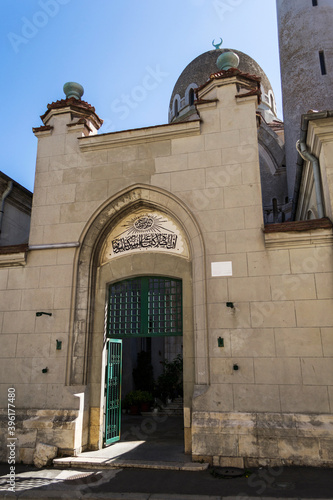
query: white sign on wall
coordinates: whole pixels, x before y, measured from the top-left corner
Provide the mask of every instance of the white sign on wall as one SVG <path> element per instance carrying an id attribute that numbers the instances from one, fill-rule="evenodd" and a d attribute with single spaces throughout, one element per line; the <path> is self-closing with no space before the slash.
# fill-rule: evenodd
<path id="1" fill-rule="evenodd" d="M 221 277 L 232 276 L 232 262 L 212 262 L 211 265 L 211 271 L 212 277 Z"/>

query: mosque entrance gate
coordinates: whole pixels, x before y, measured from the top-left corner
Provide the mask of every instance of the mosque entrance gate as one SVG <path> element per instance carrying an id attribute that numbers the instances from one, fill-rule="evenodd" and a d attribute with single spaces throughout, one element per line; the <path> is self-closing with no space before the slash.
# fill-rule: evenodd
<path id="1" fill-rule="evenodd" d="M 105 430 L 104 441 L 106 445 L 112 444 L 120 439 L 121 431 L 121 395 L 122 361 L 123 352 L 122 345 L 122 340 L 128 338 L 178 336 L 182 336 L 182 280 L 158 276 L 146 276 L 127 279 L 109 285 L 108 290 L 107 341 L 107 352 L 105 400 Z"/>

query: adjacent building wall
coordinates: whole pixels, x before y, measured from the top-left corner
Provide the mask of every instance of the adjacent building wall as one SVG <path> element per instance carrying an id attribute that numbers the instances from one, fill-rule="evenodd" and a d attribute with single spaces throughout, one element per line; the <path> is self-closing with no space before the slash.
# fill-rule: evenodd
<path id="1" fill-rule="evenodd" d="M 333 33 L 331 28 L 333 21 L 333 5 L 331 0 L 318 0 L 317 6 L 313 6 L 312 0 L 277 0 L 277 8 L 281 71 L 283 98 L 283 111 L 285 126 L 286 156 L 289 196 L 290 199 L 294 198 L 294 192 L 297 155 L 295 147 L 296 142 L 299 138 L 299 132 L 301 121 L 301 115 L 312 110 L 322 111 L 333 108 L 331 89 L 333 85 Z M 320 57 L 324 59 L 326 73 L 323 74 Z"/>
<path id="2" fill-rule="evenodd" d="M 24 244 L 28 242 L 29 235 L 32 199 L 32 193 L 16 182 L 1 172 L 0 173 L 0 247 Z"/>

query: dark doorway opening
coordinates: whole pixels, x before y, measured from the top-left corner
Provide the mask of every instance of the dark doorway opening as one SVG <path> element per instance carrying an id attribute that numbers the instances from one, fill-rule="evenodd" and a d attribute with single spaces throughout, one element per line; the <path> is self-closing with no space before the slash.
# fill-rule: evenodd
<path id="1" fill-rule="evenodd" d="M 118 435 L 107 439 L 108 427 L 105 428 L 105 445 L 112 444 L 117 440 L 126 440 L 135 438 L 135 433 L 142 437 L 147 444 L 157 443 L 169 435 L 168 442 L 172 441 L 171 436 L 181 435 L 182 447 L 184 439 L 183 423 L 182 326 L 182 282 L 172 278 L 149 276 L 129 279 L 109 285 L 107 324 L 107 335 L 110 342 L 115 341 L 122 344 L 122 376 L 113 381 L 109 374 L 106 378 L 106 393 L 112 395 L 113 387 L 118 384 L 119 401 L 115 402 L 115 398 L 106 398 L 105 420 L 107 426 L 110 419 L 106 417 L 117 407 L 117 411 L 121 409 Z M 138 422 L 133 426 L 133 418 Z M 175 435 L 175 424 L 178 430 Z"/>

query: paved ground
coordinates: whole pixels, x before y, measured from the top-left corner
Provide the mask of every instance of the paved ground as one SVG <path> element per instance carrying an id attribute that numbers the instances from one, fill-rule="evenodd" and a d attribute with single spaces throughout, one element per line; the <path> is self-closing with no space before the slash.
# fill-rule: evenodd
<path id="1" fill-rule="evenodd" d="M 184 454 L 183 435 L 183 417 L 159 417 L 155 419 L 151 416 L 139 417 L 127 415 L 122 419 L 122 440 L 102 450 L 81 453 L 76 457 L 68 457 L 54 460 L 55 466 L 64 468 L 77 467 L 109 468 L 113 466 L 124 467 L 141 467 L 157 469 L 190 470 L 205 470 L 209 464 L 192 463 L 191 456 Z"/>
<path id="2" fill-rule="evenodd" d="M 250 476 L 223 478 L 222 469 L 209 469 L 205 471 L 196 472 L 140 469 L 84 470 L 67 470 L 45 469 L 37 470 L 30 467 L 17 465 L 15 487 L 15 492 L 8 492 L 8 464 L 0 465 L 0 498 L 37 499 L 68 499 L 153 500 L 208 500 L 235 499 L 239 500 L 262 499 L 333 499 L 333 469 L 293 468 L 281 468 L 253 470 Z"/>
<path id="3" fill-rule="evenodd" d="M 15 498 L 28 500 L 65 499 L 77 499 L 96 500 L 101 499 L 120 500 L 201 500 L 302 499 L 333 499 L 333 469 L 297 468 L 281 468 L 245 470 L 215 468 L 211 467 L 205 470 L 160 470 L 160 466 L 180 464 L 186 469 L 191 463 L 189 457 L 183 453 L 182 445 L 183 435 L 181 419 L 169 418 L 162 422 L 149 418 L 125 417 L 123 421 L 122 441 L 100 451 L 81 454 L 84 459 L 84 469 L 71 458 L 63 470 L 52 467 L 39 469 L 30 466 L 16 465 L 13 491 L 9 491 L 9 464 L 0 464 L 0 498 Z M 156 464 L 157 469 L 143 468 L 150 463 Z M 135 462 L 137 467 L 127 467 L 130 461 Z M 125 466 L 117 466 L 116 461 L 122 461 Z"/>

